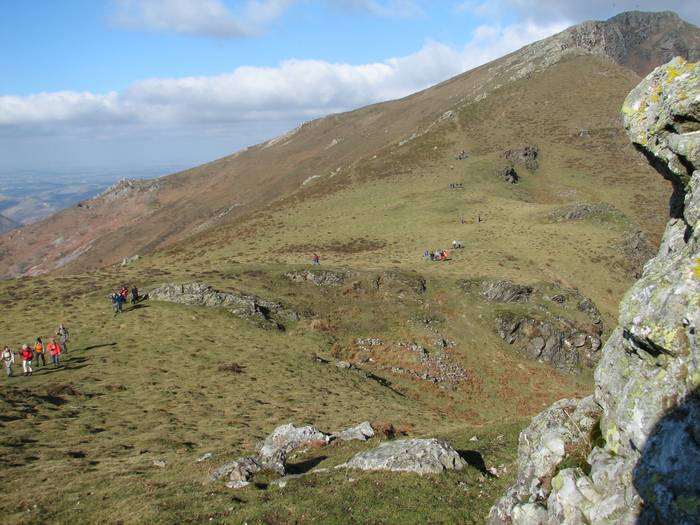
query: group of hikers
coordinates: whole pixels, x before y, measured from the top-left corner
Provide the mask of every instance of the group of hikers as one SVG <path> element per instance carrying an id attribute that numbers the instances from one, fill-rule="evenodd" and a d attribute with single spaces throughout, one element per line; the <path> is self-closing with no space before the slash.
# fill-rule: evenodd
<path id="1" fill-rule="evenodd" d="M 433 251 L 431 250 L 425 250 L 424 254 L 424 258 L 433 261 L 444 261 L 448 260 L 449 252 L 443 249 Z M 459 249 L 463 248 L 463 244 L 461 241 L 453 240 L 452 243 L 452 249 Z"/>
<path id="2" fill-rule="evenodd" d="M 138 289 L 134 286 L 129 290 L 128 286 L 124 285 L 119 290 L 112 293 L 111 296 L 111 300 L 115 314 L 122 313 L 124 304 L 128 301 L 129 295 L 131 295 L 131 305 L 136 304 L 141 298 Z"/>
<path id="3" fill-rule="evenodd" d="M 24 343 L 16 354 L 6 345 L 0 355 L 8 378 L 13 375 L 13 366 L 15 363 L 15 355 L 19 356 L 22 362 L 23 376 L 31 376 L 33 372 L 32 362 L 36 359 L 36 366 L 41 361 L 42 365 L 46 366 L 45 354 L 48 352 L 51 356 L 52 364 L 56 367 L 60 366 L 60 355 L 68 352 L 67 345 L 69 338 L 68 329 L 61 322 L 54 336 L 46 346 L 41 337 L 37 337 L 36 342 L 33 347 Z"/>
<path id="4" fill-rule="evenodd" d="M 426 250 L 424 253 L 424 258 L 429 259 L 432 261 L 443 261 L 447 260 L 449 255 L 448 251 L 443 249 L 433 251 L 431 250 Z"/>

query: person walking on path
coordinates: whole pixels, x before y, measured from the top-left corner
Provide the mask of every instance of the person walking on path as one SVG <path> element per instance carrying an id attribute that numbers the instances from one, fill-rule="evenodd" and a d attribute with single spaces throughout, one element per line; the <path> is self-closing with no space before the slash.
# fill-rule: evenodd
<path id="1" fill-rule="evenodd" d="M 20 354 L 22 361 L 22 365 L 25 376 L 31 376 L 33 372 L 32 367 L 33 352 L 28 345 L 24 344 L 21 349 Z"/>
<path id="2" fill-rule="evenodd" d="M 45 350 L 43 342 L 41 337 L 38 337 L 34 348 L 34 352 L 36 356 L 37 366 L 39 366 L 39 359 L 42 363 L 42 367 L 46 365 L 45 356 Z"/>
<path id="3" fill-rule="evenodd" d="M 115 315 L 119 313 L 120 313 L 121 296 L 115 292 L 111 294 L 111 300 Z"/>
<path id="4" fill-rule="evenodd" d="M 61 349 L 60 345 L 56 342 L 55 338 L 52 338 L 50 343 L 48 344 L 46 349 L 50 353 L 52 358 L 52 362 L 55 367 L 59 366 L 59 358 L 61 353 Z"/>
<path id="5" fill-rule="evenodd" d="M 12 366 L 15 361 L 14 354 L 9 347 L 5 346 L 0 356 L 3 362 L 7 376 L 10 377 L 13 375 Z"/>
<path id="6" fill-rule="evenodd" d="M 133 286 L 131 290 L 131 304 L 133 305 L 137 303 L 139 299 L 139 295 L 137 287 Z"/>
<path id="7" fill-rule="evenodd" d="M 319 255 L 315 254 L 313 254 L 312 259 L 312 265 L 320 265 L 320 259 Z"/>
<path id="8" fill-rule="evenodd" d="M 56 333 L 59 338 L 59 342 L 61 347 L 61 353 L 67 353 L 67 342 L 69 338 L 69 333 L 67 328 L 61 323 Z"/>

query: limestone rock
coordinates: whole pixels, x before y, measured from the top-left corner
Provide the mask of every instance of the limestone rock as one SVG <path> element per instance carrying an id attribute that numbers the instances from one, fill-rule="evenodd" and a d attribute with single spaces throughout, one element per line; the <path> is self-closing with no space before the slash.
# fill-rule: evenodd
<path id="1" fill-rule="evenodd" d="M 301 270 L 297 271 L 291 271 L 284 274 L 285 278 L 295 283 L 310 282 L 317 286 L 341 286 L 345 280 L 345 274 L 341 272 L 326 270 Z"/>
<path id="2" fill-rule="evenodd" d="M 288 453 L 295 449 L 305 445 L 315 444 L 319 443 L 325 445 L 330 441 L 330 436 L 311 426 L 296 427 L 291 423 L 276 428 L 264 441 L 260 446 L 258 453 L 262 458 L 272 458 L 279 450 L 283 450 Z"/>
<path id="3" fill-rule="evenodd" d="M 285 327 L 277 320 L 298 320 L 300 315 L 292 310 L 286 308 L 279 303 L 262 299 L 253 295 L 239 292 L 223 292 L 215 290 L 211 286 L 201 283 L 194 283 L 178 284 L 170 283 L 159 286 L 148 293 L 150 299 L 185 304 L 210 307 L 222 307 L 227 309 L 236 316 L 253 321 L 265 328 L 273 328 L 282 329 Z"/>
<path id="4" fill-rule="evenodd" d="M 343 467 L 369 471 L 380 470 L 403 472 L 413 472 L 421 474 L 433 474 L 440 473 L 446 470 L 460 470 L 468 464 L 460 456 L 447 442 L 436 439 L 404 439 L 384 443 L 373 449 L 359 453 L 346 463 Z"/>
<path id="5" fill-rule="evenodd" d="M 484 280 L 481 284 L 481 295 L 487 302 L 506 303 L 520 303 L 528 301 L 534 289 L 529 286 L 518 285 L 508 280 Z"/>
<path id="6" fill-rule="evenodd" d="M 527 316 L 508 312 L 498 313 L 495 319 L 496 330 L 501 338 L 527 357 L 548 364 L 557 369 L 569 373 L 575 373 L 583 367 L 594 365 L 600 356 L 599 350 L 600 346 L 599 331 L 594 329 L 584 332 L 564 320 L 554 318 L 544 321 Z"/>
<path id="7" fill-rule="evenodd" d="M 331 435 L 332 439 L 338 439 L 342 441 L 347 441 L 356 440 L 365 441 L 370 438 L 374 437 L 375 433 L 371 425 L 368 421 L 366 421 L 356 426 Z"/>
<path id="8" fill-rule="evenodd" d="M 600 358 L 601 337 L 603 332 L 603 322 L 599 311 L 592 301 L 575 290 L 566 289 L 552 283 L 540 283 L 534 286 L 520 285 L 507 280 L 487 279 L 472 279 L 459 282 L 466 293 L 477 294 L 479 299 L 491 303 L 523 306 L 498 308 L 494 321 L 496 332 L 507 344 L 526 357 L 546 363 L 566 373 L 577 373 L 580 369 L 594 366 Z"/>
<path id="9" fill-rule="evenodd" d="M 127 257 L 122 260 L 121 265 L 122 266 L 127 266 L 141 259 L 141 255 L 132 255 L 134 256 Z"/>
<path id="10" fill-rule="evenodd" d="M 658 254 L 645 264 L 641 277 L 626 294 L 620 306 L 619 324 L 603 348 L 601 360 L 596 369 L 594 401 L 603 409 L 599 425 L 603 442 L 593 447 L 587 458 L 590 475 L 579 469 L 562 469 L 551 481 L 551 492 L 547 495 L 540 486 L 530 487 L 520 479 L 491 511 L 490 523 L 510 523 L 514 516 L 527 512 L 522 502 L 536 500 L 547 511 L 548 523 L 625 524 L 647 524 L 658 523 L 691 524 L 700 523 L 700 349 L 696 332 L 700 324 L 700 161 L 700 65 L 675 59 L 653 71 L 628 96 L 623 107 L 625 127 L 634 144 L 674 187 L 669 220 Z M 524 469 L 545 452 L 544 444 L 530 449 L 527 456 L 519 457 L 520 470 Z"/>
<path id="11" fill-rule="evenodd" d="M 509 162 L 521 164 L 531 171 L 537 170 L 539 165 L 538 159 L 539 155 L 539 148 L 535 145 L 530 145 L 520 149 L 509 149 L 504 152 L 504 156 Z"/>

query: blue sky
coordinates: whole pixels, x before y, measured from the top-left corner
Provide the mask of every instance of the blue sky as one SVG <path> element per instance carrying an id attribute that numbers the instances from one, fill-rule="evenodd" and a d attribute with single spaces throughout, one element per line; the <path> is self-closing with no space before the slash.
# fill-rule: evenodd
<path id="1" fill-rule="evenodd" d="M 696 24 L 700 22 L 700 2 L 683 0 L 662 2 L 519 0 L 457 0 L 451 1 L 389 0 L 1 0 L 0 11 L 0 169 L 86 168 L 124 168 L 199 164 L 272 137 L 311 118 L 401 96 L 426 87 L 586 19 L 603 19 L 627 9 L 674 10 Z"/>

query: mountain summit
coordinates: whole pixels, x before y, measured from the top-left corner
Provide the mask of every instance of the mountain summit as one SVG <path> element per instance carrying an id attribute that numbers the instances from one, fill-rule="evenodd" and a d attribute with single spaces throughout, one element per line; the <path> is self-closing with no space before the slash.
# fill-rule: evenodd
<path id="1" fill-rule="evenodd" d="M 585 148 L 605 149 L 616 143 L 625 144 L 616 110 L 630 88 L 653 67 L 678 54 L 691 61 L 700 58 L 700 30 L 672 13 L 628 12 L 602 22 L 583 23 L 409 97 L 315 120 L 271 141 L 187 171 L 149 181 L 124 180 L 97 197 L 60 212 L 47 219 L 0 236 L 0 277 L 41 274 L 60 268 L 83 270 L 114 263 L 128 256 L 147 253 L 209 230 L 219 224 L 230 224 L 272 205 L 281 206 L 280 198 L 302 199 L 320 192 L 326 194 L 388 176 L 401 175 L 417 168 L 443 170 L 455 152 L 466 146 L 492 170 L 498 162 L 493 155 L 517 143 L 538 139 L 545 156 L 549 144 L 572 146 L 555 154 L 571 165 L 586 157 Z M 634 172 L 649 171 L 632 154 L 608 150 L 607 166 L 636 163 Z M 514 88 L 526 94 L 540 93 L 535 100 L 515 96 L 507 101 L 514 114 L 505 114 L 503 103 Z M 440 135 L 446 140 L 428 150 L 423 147 L 426 139 Z M 581 160 L 581 169 L 592 173 L 600 168 Z M 481 113 L 487 107 L 499 108 L 501 117 Z M 468 121 L 464 108 L 472 115 L 480 114 L 479 121 Z"/>

